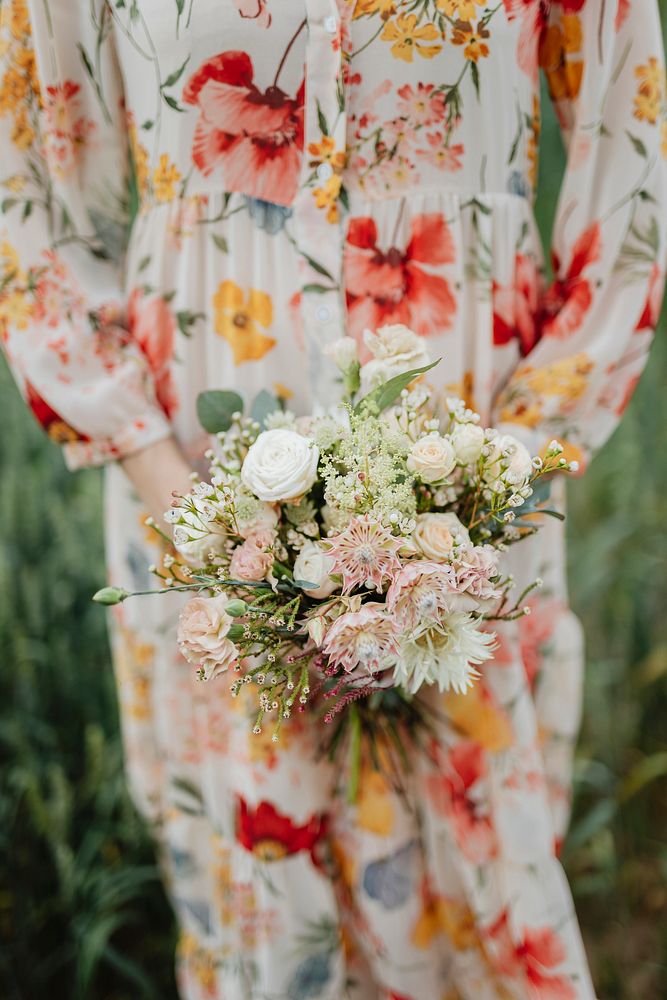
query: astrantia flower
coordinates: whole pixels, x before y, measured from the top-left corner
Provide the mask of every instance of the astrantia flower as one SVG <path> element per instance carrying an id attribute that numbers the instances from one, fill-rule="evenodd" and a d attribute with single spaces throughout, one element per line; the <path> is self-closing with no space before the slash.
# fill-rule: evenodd
<path id="1" fill-rule="evenodd" d="M 395 621 L 387 614 L 384 604 L 370 602 L 362 606 L 358 612 L 349 612 L 342 615 L 336 620 L 326 634 L 322 649 L 332 665 L 342 667 L 347 673 L 351 673 L 360 666 L 368 675 L 396 666 L 398 631 Z"/>
<path id="2" fill-rule="evenodd" d="M 332 573 L 341 575 L 343 579 L 343 594 L 348 593 L 356 587 L 364 586 L 373 587 L 380 593 L 386 580 L 392 581 L 401 567 L 397 554 L 403 541 L 393 536 L 389 530 L 369 515 L 353 518 L 344 530 L 329 539 L 331 546 L 328 553 L 332 558 Z"/>
<path id="3" fill-rule="evenodd" d="M 449 602 L 457 586 L 456 575 L 451 565 L 422 560 L 416 560 L 404 565 L 387 592 L 386 603 L 388 612 L 395 617 L 401 628 L 413 629 L 421 622 L 438 620 L 441 614 L 451 609 Z"/>
<path id="4" fill-rule="evenodd" d="M 476 666 L 491 658 L 495 636 L 480 631 L 476 622 L 470 615 L 462 612 L 449 613 L 438 622 L 425 622 L 400 642 L 400 655 L 394 667 L 394 682 L 403 686 L 414 695 L 423 684 L 437 684 L 441 692 L 451 689 L 463 694 L 479 675 Z"/>

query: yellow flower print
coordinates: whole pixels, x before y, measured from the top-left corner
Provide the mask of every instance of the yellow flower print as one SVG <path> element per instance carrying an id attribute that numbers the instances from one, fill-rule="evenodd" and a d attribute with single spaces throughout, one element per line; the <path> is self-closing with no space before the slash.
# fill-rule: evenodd
<path id="1" fill-rule="evenodd" d="M 27 182 L 27 179 L 25 175 L 15 174 L 6 179 L 3 183 L 3 186 L 14 193 L 19 193 L 24 189 Z"/>
<path id="2" fill-rule="evenodd" d="M 148 189 L 150 173 L 149 172 L 149 155 L 145 147 L 139 142 L 137 132 L 136 125 L 130 121 L 129 132 L 129 137 L 136 180 L 138 190 L 141 198 L 146 196 Z"/>
<path id="3" fill-rule="evenodd" d="M 634 102 L 634 116 L 638 119 L 653 124 L 657 123 L 661 113 L 665 89 L 665 74 L 661 64 L 655 57 L 651 57 L 647 64 L 639 65 L 635 70 L 635 75 L 639 81 L 638 90 Z"/>
<path id="4" fill-rule="evenodd" d="M 541 110 L 539 97 L 534 94 L 533 101 L 533 111 L 532 116 L 529 120 L 529 132 L 526 149 L 526 153 L 529 165 L 528 174 L 528 178 L 532 187 L 535 188 L 537 184 L 539 163 L 538 160 L 539 140 L 541 131 Z"/>
<path id="5" fill-rule="evenodd" d="M 338 175 L 334 174 L 325 182 L 323 186 L 314 189 L 313 194 L 318 209 L 327 209 L 326 217 L 328 222 L 334 224 L 339 220 L 338 199 L 342 184 L 342 178 Z"/>
<path id="6" fill-rule="evenodd" d="M 390 787 L 385 777 L 370 764 L 362 772 L 357 800 L 357 811 L 356 818 L 357 826 L 379 836 L 385 836 L 390 834 L 394 827 L 395 819 Z"/>
<path id="7" fill-rule="evenodd" d="M 462 21 L 469 21 L 475 18 L 476 14 L 476 8 L 483 0 L 436 0 L 436 8 L 444 14 Z"/>
<path id="8" fill-rule="evenodd" d="M 515 375 L 510 390 L 503 400 L 500 417 L 501 421 L 515 422 L 528 427 L 536 427 L 543 417 L 543 397 L 561 397 L 564 403 L 572 403 L 579 399 L 586 391 L 593 366 L 591 359 L 586 353 L 582 352 L 572 357 L 555 362 L 538 369 L 533 369 L 529 366 L 521 367 Z"/>
<path id="9" fill-rule="evenodd" d="M 11 33 L 18 42 L 30 35 L 30 24 L 28 8 L 26 0 L 12 0 L 8 13 L 8 26 Z"/>
<path id="10" fill-rule="evenodd" d="M 354 4 L 353 19 L 357 19 L 366 16 L 371 16 L 379 13 L 382 19 L 386 20 L 395 13 L 396 7 L 395 0 L 355 0 L 351 0 Z"/>
<path id="11" fill-rule="evenodd" d="M 512 730 L 506 714 L 496 706 L 490 697 L 480 685 L 475 685 L 469 696 L 450 692 L 443 696 L 443 706 L 454 727 L 468 737 L 478 742 L 489 752 L 499 752 L 510 747 L 512 743 Z"/>
<path id="12" fill-rule="evenodd" d="M 416 947 L 424 950 L 429 948 L 434 938 L 442 932 L 446 933 L 457 952 L 478 947 L 479 942 L 475 927 L 475 916 L 464 902 L 444 897 L 430 897 L 425 900 L 422 913 L 412 931 L 411 940 Z"/>
<path id="13" fill-rule="evenodd" d="M 311 166 L 316 166 L 322 163 L 326 163 L 330 165 L 336 173 L 344 169 L 346 156 L 345 152 L 341 150 L 336 150 L 335 140 L 329 136 L 323 136 L 319 143 L 310 143 L 308 149 L 312 158 L 311 162 Z"/>
<path id="14" fill-rule="evenodd" d="M 172 201 L 176 194 L 176 185 L 181 178 L 181 174 L 175 164 L 170 162 L 168 154 L 164 153 L 160 157 L 159 163 L 153 173 L 153 188 L 156 199 L 160 202 L 165 202 Z"/>
<path id="15" fill-rule="evenodd" d="M 667 118 L 661 122 L 661 152 L 664 159 L 667 160 Z"/>
<path id="16" fill-rule="evenodd" d="M 467 60 L 471 62 L 477 63 L 480 58 L 486 58 L 489 54 L 489 48 L 484 39 L 489 37 L 488 29 L 482 28 L 477 29 L 469 24 L 459 24 L 453 33 L 452 40 L 454 45 L 464 45 L 464 55 Z"/>
<path id="17" fill-rule="evenodd" d="M 582 57 L 583 38 L 580 17 L 575 14 L 563 15 L 560 25 L 551 25 L 544 34 L 541 43 L 539 57 L 540 64 L 545 72 L 551 96 L 554 101 L 560 101 L 566 99 L 575 99 L 579 94 L 583 77 L 584 63 Z"/>
<path id="18" fill-rule="evenodd" d="M 294 392 L 290 388 L 279 382 L 275 382 L 273 386 L 274 392 L 277 398 L 284 401 L 288 401 L 293 398 Z"/>
<path id="19" fill-rule="evenodd" d="M 32 305 L 22 290 L 15 289 L 8 293 L 0 295 L 0 327 L 7 326 L 22 330 L 28 328 L 32 312 Z"/>
<path id="20" fill-rule="evenodd" d="M 186 931 L 182 931 L 177 947 L 179 961 L 187 967 L 187 971 L 204 991 L 213 997 L 216 987 L 217 981 L 215 952 L 200 945 L 196 937 Z"/>
<path id="21" fill-rule="evenodd" d="M 400 13 L 394 20 L 387 21 L 381 35 L 382 39 L 393 43 L 390 50 L 393 56 L 407 62 L 412 62 L 416 50 L 423 58 L 434 58 L 441 50 L 443 45 L 428 45 L 423 43 L 434 41 L 442 36 L 433 23 L 427 23 L 420 27 L 416 14 L 405 15 Z"/>
<path id="22" fill-rule="evenodd" d="M 14 125 L 11 135 L 12 142 L 16 145 L 19 150 L 24 151 L 30 147 L 35 140 L 35 133 L 24 110 L 15 117 Z"/>
<path id="23" fill-rule="evenodd" d="M 258 360 L 265 356 L 276 344 L 276 340 L 262 332 L 260 328 L 270 328 L 273 318 L 272 300 L 267 293 L 254 289 L 249 289 L 247 294 L 233 281 L 227 280 L 222 282 L 213 298 L 213 304 L 215 312 L 215 329 L 218 334 L 228 341 L 233 350 L 234 363 L 238 365 L 246 361 Z"/>

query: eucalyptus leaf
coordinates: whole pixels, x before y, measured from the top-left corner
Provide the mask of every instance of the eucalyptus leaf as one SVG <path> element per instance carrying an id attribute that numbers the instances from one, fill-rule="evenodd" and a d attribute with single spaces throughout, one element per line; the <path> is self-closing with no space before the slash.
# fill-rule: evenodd
<path id="1" fill-rule="evenodd" d="M 275 396 L 266 390 L 261 390 L 255 398 L 252 404 L 250 414 L 251 418 L 257 422 L 264 428 L 266 417 L 271 413 L 275 412 L 279 407 L 279 401 Z"/>
<path id="2" fill-rule="evenodd" d="M 196 405 L 198 418 L 201 425 L 208 433 L 215 434 L 226 431 L 231 427 L 233 413 L 243 412 L 243 401 L 240 395 L 234 391 L 222 390 L 211 390 L 199 394 Z"/>
<path id="3" fill-rule="evenodd" d="M 416 377 L 429 371 L 439 364 L 441 358 L 426 366 L 408 371 L 395 376 L 374 389 L 360 400 L 355 407 L 354 412 L 359 414 L 365 411 L 377 415 L 394 403 L 401 393 Z"/>
<path id="4" fill-rule="evenodd" d="M 291 582 L 293 582 L 294 586 L 300 589 L 308 591 L 317 589 L 319 585 L 313 582 L 295 579 Z"/>

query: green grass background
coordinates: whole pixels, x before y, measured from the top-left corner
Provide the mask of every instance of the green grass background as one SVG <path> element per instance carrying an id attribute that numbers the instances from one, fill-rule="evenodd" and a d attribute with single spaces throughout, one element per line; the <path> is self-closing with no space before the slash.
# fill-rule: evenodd
<path id="1" fill-rule="evenodd" d="M 129 800 L 123 781 L 116 703 L 102 610 L 90 604 L 90 595 L 104 580 L 100 519 L 101 481 L 97 471 L 68 475 L 58 451 L 35 426 L 1 364 L 2 423 L 0 437 L 0 1000 L 175 1000 L 172 966 L 175 929 L 159 880 L 150 841 Z M 665 1000 L 667 993 L 667 644 L 667 348 L 660 334 L 643 380 L 619 430 L 585 476 L 570 487 L 570 582 L 573 605 L 585 623 L 588 639 L 585 719 L 578 753 L 574 820 L 564 854 L 602 1000 Z M 546 238 L 550 227 L 562 166 L 562 149 L 547 101 L 538 217 Z"/>

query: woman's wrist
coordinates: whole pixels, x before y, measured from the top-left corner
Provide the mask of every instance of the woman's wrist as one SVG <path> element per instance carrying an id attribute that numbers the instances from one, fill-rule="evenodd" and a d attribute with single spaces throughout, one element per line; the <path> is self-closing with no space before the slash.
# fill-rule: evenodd
<path id="1" fill-rule="evenodd" d="M 175 439 L 171 436 L 125 457 L 120 463 L 149 513 L 160 526 L 164 526 L 163 514 L 171 504 L 173 492 L 184 493 L 191 489 L 191 469 Z"/>

